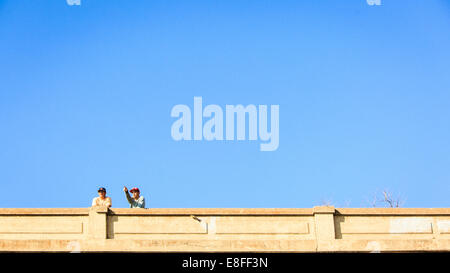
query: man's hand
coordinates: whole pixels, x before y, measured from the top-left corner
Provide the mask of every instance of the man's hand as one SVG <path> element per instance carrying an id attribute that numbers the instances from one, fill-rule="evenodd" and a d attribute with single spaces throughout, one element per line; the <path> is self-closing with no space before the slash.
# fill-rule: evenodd
<path id="1" fill-rule="evenodd" d="M 124 192 L 128 192 L 128 190 L 126 186 L 124 186 L 123 190 Z"/>

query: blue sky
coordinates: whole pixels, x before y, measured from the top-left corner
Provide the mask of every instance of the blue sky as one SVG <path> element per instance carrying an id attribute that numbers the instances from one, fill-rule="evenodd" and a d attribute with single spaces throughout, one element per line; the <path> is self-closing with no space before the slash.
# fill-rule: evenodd
<path id="1" fill-rule="evenodd" d="M 382 6 L 368 6 L 365 0 L 339 1 L 326 0 L 304 1 L 116 1 L 82 0 L 81 6 L 68 6 L 65 1 L 0 0 L 0 185 L 2 192 L 0 207 L 88 207 L 99 186 L 106 187 L 115 207 L 128 207 L 121 187 L 140 187 L 149 207 L 311 207 L 329 201 L 337 206 L 367 207 L 375 192 L 387 189 L 404 198 L 404 207 L 450 207 L 450 2 L 445 0 L 382 0 Z M 204 104 L 280 105 L 280 146 L 275 152 L 260 152 L 259 141 L 173 141 L 169 130 L 175 120 L 169 114 L 175 104 L 193 105 L 193 96 L 202 96 Z"/>

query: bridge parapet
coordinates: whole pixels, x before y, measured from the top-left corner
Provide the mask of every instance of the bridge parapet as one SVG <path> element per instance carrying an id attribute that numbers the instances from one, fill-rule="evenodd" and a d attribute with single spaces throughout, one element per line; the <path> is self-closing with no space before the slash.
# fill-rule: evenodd
<path id="1" fill-rule="evenodd" d="M 0 208 L 0 251 L 89 252 L 93 251 L 134 252 L 275 252 L 372 252 L 397 251 L 450 251 L 450 208 L 337 208 L 325 206 L 310 208 L 173 208 L 127 209 L 99 207 L 95 208 L 12 209 Z"/>

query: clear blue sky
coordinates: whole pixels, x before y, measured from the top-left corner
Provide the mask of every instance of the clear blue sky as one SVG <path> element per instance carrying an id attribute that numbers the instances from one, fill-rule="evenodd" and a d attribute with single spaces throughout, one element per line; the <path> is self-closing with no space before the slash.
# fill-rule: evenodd
<path id="1" fill-rule="evenodd" d="M 122 191 L 123 185 L 140 187 L 149 207 L 311 207 L 327 200 L 338 206 L 365 207 L 375 192 L 386 188 L 404 197 L 406 207 L 450 207 L 450 2 L 446 0 L 382 0 L 382 6 L 368 6 L 365 0 L 340 1 L 330 0 L 292 1 L 152 1 L 82 0 L 81 6 L 68 6 L 65 1 L 0 0 L 0 184 L 1 190 L 0 207 L 88 207 L 100 186 L 106 187 L 115 207 L 128 207 Z M 193 105 L 193 96 L 203 96 L 203 104 L 255 104 L 280 105 L 280 146 L 275 152 L 259 152 L 259 141 L 209 142 L 176 142 L 171 138 L 170 129 L 174 120 L 169 114 L 175 104 Z"/>

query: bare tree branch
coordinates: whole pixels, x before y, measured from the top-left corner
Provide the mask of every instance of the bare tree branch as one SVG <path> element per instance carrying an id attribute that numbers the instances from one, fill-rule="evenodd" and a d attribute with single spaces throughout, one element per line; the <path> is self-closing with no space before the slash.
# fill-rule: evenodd
<path id="1" fill-rule="evenodd" d="M 382 198 L 378 201 L 383 204 L 384 204 L 385 207 L 396 208 L 398 208 L 402 206 L 404 202 L 403 198 L 397 195 L 395 195 L 390 191 L 386 189 L 381 192 Z"/>

